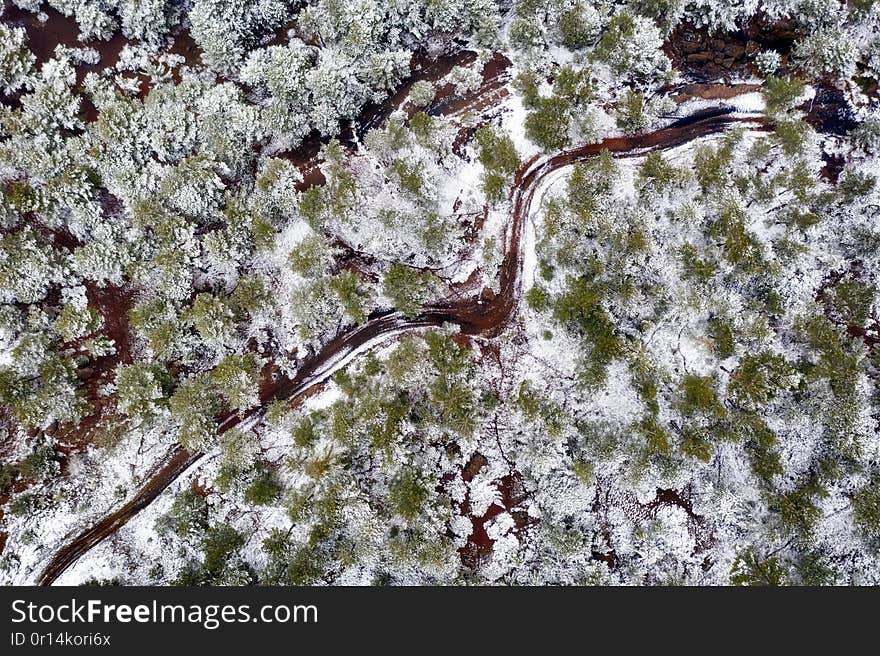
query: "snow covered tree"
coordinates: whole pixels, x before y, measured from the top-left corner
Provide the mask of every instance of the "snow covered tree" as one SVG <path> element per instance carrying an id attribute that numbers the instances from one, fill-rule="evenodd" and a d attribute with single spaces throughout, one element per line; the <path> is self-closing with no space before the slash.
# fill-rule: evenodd
<path id="1" fill-rule="evenodd" d="M 235 327 L 233 311 L 224 299 L 210 293 L 204 292 L 196 295 L 195 301 L 188 312 L 188 319 L 195 328 L 202 339 L 212 346 L 221 347 L 227 344 L 232 339 Z"/>
<path id="2" fill-rule="evenodd" d="M 870 538 L 875 538 L 880 535 L 880 477 L 875 473 L 868 480 L 855 494 L 852 501 L 853 515 L 856 522 L 863 534 Z"/>
<path id="3" fill-rule="evenodd" d="M 417 80 L 411 87 L 409 96 L 412 103 L 418 107 L 424 107 L 428 105 L 434 100 L 436 91 L 433 84 L 426 80 Z"/>
<path id="4" fill-rule="evenodd" d="M 593 43 L 599 35 L 602 27 L 602 21 L 599 13 L 593 5 L 579 0 L 562 12 L 559 18 L 559 27 L 563 44 L 570 48 L 583 48 Z"/>
<path id="5" fill-rule="evenodd" d="M 173 416 L 180 424 L 179 438 L 182 445 L 191 452 L 196 452 L 210 447 L 215 443 L 217 432 L 216 415 L 222 410 L 222 400 L 207 374 L 199 374 L 184 381 L 177 387 L 170 399 L 170 408 Z"/>
<path id="6" fill-rule="evenodd" d="M 16 419 L 28 427 L 45 428 L 55 422 L 64 423 L 76 423 L 83 415 L 86 408 L 76 371 L 77 367 L 75 361 L 56 353 L 46 335 L 30 333 L 23 336 L 12 350 L 11 364 L 0 367 L 0 400 L 11 408 Z"/>
<path id="7" fill-rule="evenodd" d="M 828 76 L 833 78 L 844 79 L 850 78 L 855 72 L 858 54 L 853 40 L 840 30 L 820 30 L 807 35 L 797 42 L 792 55 L 809 75 L 816 77 Z"/>
<path id="8" fill-rule="evenodd" d="M 4 234 L 0 238 L 0 300 L 7 302 L 36 303 L 46 295 L 50 285 L 58 279 L 62 272 L 60 256 L 48 245 L 40 241 L 30 227 L 21 230 Z"/>
<path id="9" fill-rule="evenodd" d="M 753 548 L 747 548 L 738 553 L 731 570 L 730 583 L 734 585 L 765 586 L 774 586 L 785 585 L 788 581 L 787 573 L 777 558 L 773 557 L 762 559 Z"/>
<path id="10" fill-rule="evenodd" d="M 18 90 L 25 85 L 28 77 L 32 72 L 35 62 L 35 58 L 26 45 L 26 34 L 24 28 L 9 26 L 5 24 L 0 24 L 0 85 L 4 93 L 8 95 Z"/>
<path id="11" fill-rule="evenodd" d="M 340 300 L 348 315 L 356 323 L 362 323 L 366 321 L 366 293 L 356 275 L 349 271 L 342 271 L 331 279 L 329 284 L 331 289 L 338 295 Z"/>
<path id="12" fill-rule="evenodd" d="M 553 96 L 549 98 L 540 98 L 535 101 L 535 110 L 528 114 L 525 120 L 525 126 L 526 134 L 530 140 L 548 152 L 557 151 L 566 147 L 570 143 L 569 131 L 570 125 L 569 102 L 561 97 Z"/>
<path id="13" fill-rule="evenodd" d="M 660 48 L 663 40 L 659 30 L 651 20 L 644 17 L 624 12 L 613 15 L 604 31 L 597 47 L 593 54 L 593 58 L 608 64 L 615 74 L 633 82 L 643 84 L 649 81 L 663 77 L 670 68 L 670 62 Z"/>
<path id="14" fill-rule="evenodd" d="M 206 62 L 222 72 L 228 72 L 238 66 L 251 48 L 255 45 L 259 36 L 278 27 L 290 17 L 291 4 L 285 0 L 259 0 L 253 3 L 246 3 L 239 0 L 194 0 L 189 15 L 193 37 L 201 49 Z"/>
<path id="15" fill-rule="evenodd" d="M 137 425 L 143 424 L 148 425 L 160 415 L 162 411 L 167 405 L 168 394 L 171 386 L 171 378 L 165 368 L 158 364 L 137 362 L 130 365 L 121 365 L 117 368 L 115 381 L 117 389 L 117 407 Z"/>
<path id="16" fill-rule="evenodd" d="M 240 412 L 257 405 L 259 399 L 258 392 L 260 364 L 254 355 L 228 355 L 220 361 L 211 373 L 211 379 L 216 388 L 227 400 L 229 407 Z"/>

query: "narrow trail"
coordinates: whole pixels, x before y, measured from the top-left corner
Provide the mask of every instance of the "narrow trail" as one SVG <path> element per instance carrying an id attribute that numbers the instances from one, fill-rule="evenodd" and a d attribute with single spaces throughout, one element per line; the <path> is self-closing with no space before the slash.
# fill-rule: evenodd
<path id="1" fill-rule="evenodd" d="M 516 173 L 510 195 L 511 217 L 506 229 L 500 276 L 500 291 L 492 300 L 483 299 L 478 288 L 469 296 L 455 295 L 455 299 L 426 305 L 420 315 L 411 319 L 393 310 L 373 314 L 367 322 L 338 335 L 317 352 L 305 357 L 293 377 L 280 376 L 261 390 L 261 404 L 242 415 L 228 414 L 218 418 L 218 431 L 223 432 L 235 426 L 252 425 L 262 417 L 270 403 L 277 400 L 296 402 L 357 356 L 393 336 L 406 332 L 450 323 L 457 326 L 463 334 L 493 337 L 500 333 L 514 314 L 521 297 L 523 264 L 522 237 L 536 191 L 547 176 L 560 169 L 588 159 L 606 150 L 618 157 L 639 157 L 651 151 L 671 149 L 697 138 L 720 132 L 732 124 L 748 123 L 759 129 L 767 129 L 761 117 L 735 116 L 733 107 L 713 107 L 680 119 L 666 127 L 649 133 L 628 137 L 615 137 L 563 151 L 553 156 L 530 159 Z M 160 495 L 172 482 L 201 458 L 203 453 L 190 453 L 178 445 L 169 452 L 150 477 L 128 502 L 75 537 L 54 555 L 38 578 L 39 585 L 50 585 L 86 552 L 110 536 Z"/>

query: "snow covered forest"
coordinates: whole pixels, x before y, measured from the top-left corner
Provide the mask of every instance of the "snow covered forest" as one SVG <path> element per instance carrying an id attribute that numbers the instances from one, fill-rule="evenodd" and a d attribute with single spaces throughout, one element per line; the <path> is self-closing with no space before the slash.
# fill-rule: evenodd
<path id="1" fill-rule="evenodd" d="M 36 0 L 10 0 L 0 16 L 0 578 L 3 584 L 280 585 L 560 584 L 571 585 L 880 585 L 880 183 L 880 2 L 873 0 Z"/>

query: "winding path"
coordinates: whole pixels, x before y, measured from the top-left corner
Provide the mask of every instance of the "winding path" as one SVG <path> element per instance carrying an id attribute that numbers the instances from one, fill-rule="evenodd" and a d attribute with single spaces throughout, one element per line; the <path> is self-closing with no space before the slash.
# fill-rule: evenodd
<path id="1" fill-rule="evenodd" d="M 297 401 L 358 355 L 390 337 L 404 332 L 451 323 L 457 326 L 465 334 L 492 337 L 499 334 L 513 315 L 521 297 L 523 261 L 522 236 L 536 190 L 548 175 L 559 169 L 590 158 L 606 149 L 618 157 L 637 157 L 652 151 L 673 148 L 700 137 L 719 132 L 733 123 L 753 123 L 756 127 L 765 125 L 760 117 L 736 116 L 732 107 L 714 107 L 678 120 L 665 128 L 633 137 L 617 137 L 563 151 L 550 157 L 534 158 L 523 165 L 516 174 L 510 195 L 512 219 L 507 226 L 500 275 L 500 292 L 491 300 L 482 299 L 477 289 L 471 296 L 426 305 L 421 315 L 411 319 L 393 310 L 376 313 L 365 323 L 338 335 L 317 352 L 305 357 L 293 378 L 281 377 L 274 380 L 261 391 L 261 404 L 241 416 L 230 414 L 219 417 L 218 430 L 222 432 L 238 425 L 249 425 L 259 420 L 270 403 L 277 400 Z M 53 556 L 38 578 L 39 585 L 50 585 L 81 556 L 111 535 L 154 500 L 179 476 L 199 460 L 205 454 L 188 452 L 181 446 L 175 446 L 154 470 L 147 481 L 124 505 L 72 539 Z"/>

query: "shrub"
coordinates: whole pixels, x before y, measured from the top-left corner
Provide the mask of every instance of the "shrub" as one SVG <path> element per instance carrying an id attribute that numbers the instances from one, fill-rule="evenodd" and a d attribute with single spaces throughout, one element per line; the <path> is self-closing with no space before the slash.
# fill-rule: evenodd
<path id="1" fill-rule="evenodd" d="M 258 505 L 269 505 L 280 497 L 284 489 L 282 484 L 273 470 L 270 469 L 263 472 L 248 488 L 245 493 L 244 498 L 248 503 Z"/>
<path id="2" fill-rule="evenodd" d="M 736 418 L 735 432 L 746 440 L 744 445 L 753 473 L 766 487 L 770 487 L 774 477 L 783 473 L 783 469 L 779 454 L 774 447 L 779 443 L 775 435 L 757 415 L 744 415 Z"/>
<path id="3" fill-rule="evenodd" d="M 775 125 L 775 131 L 773 137 L 780 146 L 785 154 L 790 157 L 802 154 L 804 149 L 809 131 L 809 127 L 805 122 L 798 120 L 780 120 Z"/>
<path id="4" fill-rule="evenodd" d="M 658 192 L 662 193 L 667 190 L 683 178 L 683 172 L 671 164 L 667 163 L 660 152 L 652 152 L 647 155 L 640 168 L 639 176 L 643 185 L 650 183 L 654 185 Z"/>
<path id="5" fill-rule="evenodd" d="M 731 569 L 730 581 L 732 585 L 765 586 L 778 586 L 787 584 L 787 573 L 775 556 L 763 559 L 757 555 L 753 548 L 750 547 L 742 551 L 738 552 Z"/>
<path id="6" fill-rule="evenodd" d="M 598 13 L 591 5 L 579 1 L 561 14 L 559 20 L 559 27 L 563 44 L 572 49 L 583 48 L 591 44 L 598 36 L 601 20 Z"/>
<path id="7" fill-rule="evenodd" d="M 631 90 L 627 90 L 623 97 L 616 106 L 616 124 L 625 134 L 632 135 L 647 127 L 648 119 L 644 95 Z"/>
<path id="8" fill-rule="evenodd" d="M 689 374 L 684 377 L 679 385 L 682 396 L 680 403 L 680 410 L 688 416 L 700 412 L 719 414 L 724 414 L 724 409 L 718 398 L 714 379 L 710 376 L 700 376 Z"/>
<path id="9" fill-rule="evenodd" d="M 682 430 L 680 445 L 680 449 L 683 454 L 704 462 L 709 462 L 712 454 L 712 445 L 708 438 L 706 432 L 693 426 L 685 426 Z"/>
<path id="10" fill-rule="evenodd" d="M 864 486 L 857 491 L 853 497 L 852 502 L 853 517 L 861 532 L 868 537 L 880 537 L 880 475 L 875 473 Z"/>
<path id="11" fill-rule="evenodd" d="M 389 269 L 383 280 L 383 292 L 392 302 L 395 308 L 410 317 L 416 316 L 420 312 L 422 302 L 427 298 L 432 280 L 431 272 L 423 271 L 395 262 Z"/>
<path id="12" fill-rule="evenodd" d="M 190 488 L 186 489 L 177 494 L 169 512 L 158 520 L 157 527 L 159 531 L 171 530 L 179 537 L 184 539 L 196 535 L 200 535 L 208 528 L 208 509 L 206 498 Z"/>
<path id="13" fill-rule="evenodd" d="M 204 567 L 210 574 L 217 576 L 222 570 L 232 555 L 245 544 L 244 536 L 229 524 L 219 524 L 208 529 L 203 540 L 204 562 Z"/>
<path id="14" fill-rule="evenodd" d="M 783 530 L 789 533 L 793 532 L 802 538 L 808 538 L 813 531 L 818 521 L 821 517 L 821 512 L 812 499 L 812 490 L 808 487 L 803 487 L 781 494 L 778 501 L 780 517 L 782 524 Z"/>
<path id="15" fill-rule="evenodd" d="M 4 495 L 10 492 L 18 475 L 18 468 L 13 464 L 4 462 L 0 462 L 0 496 Z"/>
<path id="16" fill-rule="evenodd" d="M 718 269 L 717 265 L 709 260 L 700 258 L 697 248 L 692 244 L 686 243 L 679 249 L 679 253 L 682 260 L 685 278 L 705 284 L 714 277 Z"/>
<path id="17" fill-rule="evenodd" d="M 429 495 L 419 472 L 413 468 L 406 468 L 394 479 L 389 487 L 389 500 L 396 513 L 406 520 L 413 520 L 420 514 Z"/>
<path id="18" fill-rule="evenodd" d="M 714 344 L 715 353 L 719 359 L 726 359 L 734 355 L 735 351 L 735 341 L 732 328 L 729 323 L 720 317 L 714 316 L 709 319 L 708 324 L 708 333 Z"/>
<path id="19" fill-rule="evenodd" d="M 50 445 L 43 445 L 35 448 L 33 452 L 18 464 L 18 471 L 22 478 L 29 481 L 41 482 L 56 472 L 58 468 L 58 454 L 54 446 Z"/>
<path id="20" fill-rule="evenodd" d="M 358 277 L 352 272 L 344 270 L 332 278 L 329 283 L 329 287 L 337 294 L 342 305 L 346 312 L 356 324 L 364 323 L 367 318 L 366 314 L 365 301 L 366 292 L 362 289 Z"/>
<path id="21" fill-rule="evenodd" d="M 556 151 L 564 148 L 569 144 L 570 110 L 570 103 L 563 98 L 554 97 L 537 99 L 534 110 L 528 114 L 524 122 L 526 135 L 533 142 L 546 151 Z"/>
<path id="22" fill-rule="evenodd" d="M 554 94 L 569 101 L 572 105 L 577 106 L 583 105 L 590 102 L 592 96 L 592 91 L 590 85 L 590 68 L 584 68 L 579 70 L 569 65 L 562 67 L 557 71 L 553 86 Z"/>
<path id="23" fill-rule="evenodd" d="M 428 105 L 434 100 L 436 92 L 432 82 L 425 80 L 417 80 L 411 87 L 409 96 L 412 103 L 418 107 L 424 107 Z"/>
<path id="24" fill-rule="evenodd" d="M 794 103 L 805 91 L 805 86 L 803 82 L 797 78 L 793 77 L 789 77 L 781 78 L 774 75 L 769 75 L 766 79 L 766 83 L 763 92 L 765 100 L 767 111 L 771 115 L 786 111 L 792 107 Z"/>
<path id="25" fill-rule="evenodd" d="M 518 169 L 520 164 L 520 159 L 512 140 L 508 135 L 500 133 L 488 126 L 484 126 L 477 131 L 476 136 L 479 161 L 486 170 L 483 180 L 484 191 L 488 200 L 494 202 L 503 199 L 510 175 Z"/>
<path id="26" fill-rule="evenodd" d="M 872 286 L 856 280 L 840 281 L 833 287 L 830 304 L 840 322 L 846 326 L 863 327 L 868 320 L 871 308 L 874 304 L 875 290 Z"/>
<path id="27" fill-rule="evenodd" d="M 523 71 L 516 76 L 512 83 L 513 88 L 523 97 L 523 103 L 526 108 L 532 109 L 536 108 L 540 99 L 538 87 L 539 86 L 537 77 L 534 72 L 528 71 Z"/>
<path id="28" fill-rule="evenodd" d="M 785 377 L 793 373 L 793 369 L 787 362 L 783 356 L 765 351 L 757 354 L 749 354 L 743 357 L 740 363 L 732 373 L 728 387 L 729 394 L 739 403 L 751 407 L 763 405 L 773 399 L 783 383 Z"/>
<path id="29" fill-rule="evenodd" d="M 512 140 L 507 134 L 501 133 L 488 126 L 484 126 L 477 130 L 475 135 L 478 149 L 478 157 L 481 164 L 487 169 L 506 174 L 511 174 L 517 170 L 520 164 L 520 159 Z"/>

